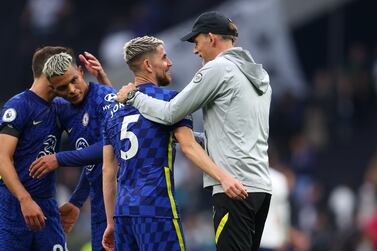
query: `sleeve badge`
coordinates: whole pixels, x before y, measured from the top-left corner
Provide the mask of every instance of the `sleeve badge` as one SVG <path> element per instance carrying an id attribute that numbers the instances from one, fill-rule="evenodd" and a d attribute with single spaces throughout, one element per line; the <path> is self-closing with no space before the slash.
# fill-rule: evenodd
<path id="1" fill-rule="evenodd" d="M 201 81 L 203 77 L 202 73 L 200 72 L 198 73 L 194 76 L 193 81 L 194 83 L 198 83 L 201 82 Z"/>
<path id="2" fill-rule="evenodd" d="M 3 115 L 2 120 L 5 122 L 10 122 L 14 121 L 17 115 L 17 113 L 15 109 L 14 108 L 10 108 L 6 110 Z"/>

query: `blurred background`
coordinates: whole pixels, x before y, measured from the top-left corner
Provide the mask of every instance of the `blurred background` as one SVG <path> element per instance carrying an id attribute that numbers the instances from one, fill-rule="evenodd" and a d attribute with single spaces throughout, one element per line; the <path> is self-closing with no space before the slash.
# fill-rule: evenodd
<path id="1" fill-rule="evenodd" d="M 257 62 L 262 63 L 270 74 L 273 93 L 270 122 L 270 164 L 279 176 L 274 184 L 276 194 L 262 246 L 267 250 L 318 251 L 368 251 L 377 250 L 377 102 L 377 33 L 372 24 L 377 21 L 375 13 L 376 3 L 372 0 L 205 0 L 180 1 L 176 0 L 105 0 L 16 0 L 2 2 L 1 12 L 0 69 L 2 80 L 0 98 L 0 105 L 17 93 L 29 88 L 32 82 L 31 57 L 36 48 L 48 45 L 62 45 L 74 48 L 77 53 L 89 51 L 98 57 L 116 88 L 133 79 L 122 58 L 122 48 L 125 42 L 136 36 L 153 35 L 163 39 L 169 56 L 173 62 L 173 83 L 169 88 L 182 89 L 200 67 L 200 61 L 192 52 L 193 44 L 180 42 L 179 38 L 190 30 L 194 20 L 202 11 L 217 10 L 232 18 L 239 28 L 239 45 L 249 50 Z M 210 192 L 202 190 L 202 174 L 180 154 L 179 145 L 175 166 L 176 193 L 182 216 L 187 250 L 198 251 L 215 251 Z M 82 209 L 80 218 L 72 233 L 68 235 L 68 247 L 72 250 L 90 250 L 90 207 L 86 204 Z M 79 178 L 80 169 L 72 167 L 59 170 L 58 197 L 60 204 L 67 201 Z M 194 129 L 202 132 L 201 113 L 197 111 L 194 115 Z M 63 149 L 70 148 L 69 144 L 63 142 Z"/>

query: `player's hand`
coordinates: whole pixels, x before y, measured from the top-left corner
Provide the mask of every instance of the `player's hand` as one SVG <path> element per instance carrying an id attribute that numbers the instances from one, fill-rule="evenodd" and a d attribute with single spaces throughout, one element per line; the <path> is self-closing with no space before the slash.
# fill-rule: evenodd
<path id="1" fill-rule="evenodd" d="M 40 178 L 47 174 L 47 173 L 52 171 L 58 168 L 59 164 L 54 153 L 50 155 L 46 155 L 39 158 L 32 163 L 29 169 L 29 175 L 33 178 Z"/>
<path id="2" fill-rule="evenodd" d="M 63 227 L 65 233 L 67 234 L 71 231 L 75 224 L 78 218 L 80 213 L 80 209 L 71 203 L 69 202 L 68 202 L 64 204 L 59 208 L 60 213 L 60 217 Z"/>
<path id="3" fill-rule="evenodd" d="M 117 101 L 121 103 L 125 103 L 127 100 L 127 95 L 130 91 L 137 90 L 136 86 L 135 84 L 130 82 L 130 83 L 127 84 L 129 85 L 125 85 L 118 91 L 117 96 L 115 99 Z"/>
<path id="4" fill-rule="evenodd" d="M 47 219 L 43 213 L 43 212 L 36 202 L 30 197 L 23 199 L 20 202 L 21 210 L 24 217 L 24 219 L 28 228 L 34 231 L 38 231 L 42 229 L 45 225 L 45 220 Z"/>
<path id="5" fill-rule="evenodd" d="M 93 76 L 97 78 L 98 82 L 106 85 L 111 86 L 111 83 L 107 76 L 107 75 L 102 67 L 101 63 L 99 61 L 95 56 L 90 53 L 85 51 L 83 54 L 79 54 L 79 60 L 83 63 L 85 67 Z"/>
<path id="6" fill-rule="evenodd" d="M 222 178 L 221 183 L 221 184 L 227 196 L 233 199 L 238 199 L 243 200 L 241 199 L 246 199 L 248 195 L 247 190 L 238 180 L 228 174 L 227 174 Z"/>
<path id="7" fill-rule="evenodd" d="M 83 63 L 85 67 L 93 76 L 97 78 L 98 75 L 102 73 L 104 73 L 104 71 L 99 61 L 95 56 L 88 52 L 84 52 L 83 54 L 79 54 L 79 60 Z"/>
<path id="8" fill-rule="evenodd" d="M 106 251 L 113 251 L 114 249 L 114 226 L 108 224 L 103 236 L 102 243 L 102 244 Z"/>

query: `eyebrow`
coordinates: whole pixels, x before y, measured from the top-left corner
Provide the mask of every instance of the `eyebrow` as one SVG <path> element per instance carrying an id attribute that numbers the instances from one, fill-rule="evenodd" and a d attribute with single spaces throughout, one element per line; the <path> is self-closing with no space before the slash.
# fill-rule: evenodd
<path id="1" fill-rule="evenodd" d="M 63 84 L 55 88 L 55 89 L 62 90 L 66 89 L 70 83 L 71 83 L 75 80 L 79 78 L 78 77 L 77 75 L 74 75 L 70 80 Z"/>

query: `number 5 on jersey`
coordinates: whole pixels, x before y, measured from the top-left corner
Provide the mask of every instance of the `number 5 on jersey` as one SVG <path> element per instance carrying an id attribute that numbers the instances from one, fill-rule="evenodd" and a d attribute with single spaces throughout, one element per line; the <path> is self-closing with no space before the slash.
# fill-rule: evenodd
<path id="1" fill-rule="evenodd" d="M 133 115 L 125 116 L 123 120 L 122 125 L 120 137 L 120 140 L 128 139 L 130 142 L 130 148 L 125 152 L 121 150 L 121 158 L 125 160 L 131 159 L 132 158 L 137 154 L 138 148 L 138 140 L 136 135 L 132 132 L 127 130 L 130 123 L 133 123 L 138 121 L 140 114 L 137 114 Z"/>

